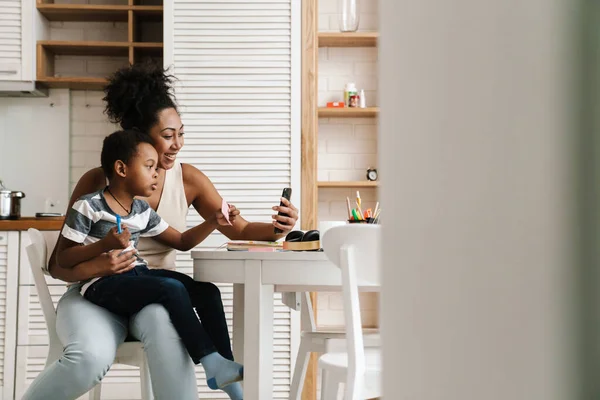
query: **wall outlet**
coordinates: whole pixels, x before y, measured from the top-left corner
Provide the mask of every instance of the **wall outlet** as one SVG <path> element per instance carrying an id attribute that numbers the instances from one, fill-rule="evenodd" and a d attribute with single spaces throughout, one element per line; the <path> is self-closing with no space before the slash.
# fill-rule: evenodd
<path id="1" fill-rule="evenodd" d="M 49 213 L 57 212 L 61 212 L 63 211 L 61 201 L 51 198 L 46 198 L 45 201 L 44 212 Z"/>

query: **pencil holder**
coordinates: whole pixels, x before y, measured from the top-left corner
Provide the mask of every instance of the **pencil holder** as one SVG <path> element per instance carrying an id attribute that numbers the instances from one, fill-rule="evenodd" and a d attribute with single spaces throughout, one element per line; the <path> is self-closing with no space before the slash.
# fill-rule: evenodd
<path id="1" fill-rule="evenodd" d="M 374 218 L 368 218 L 364 220 L 348 220 L 348 223 L 373 223 Z"/>

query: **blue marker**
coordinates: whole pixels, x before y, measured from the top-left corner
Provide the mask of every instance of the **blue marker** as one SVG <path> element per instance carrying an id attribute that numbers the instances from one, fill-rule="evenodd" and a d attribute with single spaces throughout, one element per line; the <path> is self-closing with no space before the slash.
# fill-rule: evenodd
<path id="1" fill-rule="evenodd" d="M 121 216 L 119 215 L 116 216 L 117 229 L 119 234 L 123 233 L 122 232 L 121 223 Z"/>

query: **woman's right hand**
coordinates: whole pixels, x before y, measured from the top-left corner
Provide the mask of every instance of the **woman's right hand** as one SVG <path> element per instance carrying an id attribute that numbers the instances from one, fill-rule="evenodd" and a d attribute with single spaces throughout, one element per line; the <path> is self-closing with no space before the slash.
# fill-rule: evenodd
<path id="1" fill-rule="evenodd" d="M 98 277 L 107 276 L 124 273 L 134 268 L 136 260 L 137 250 L 129 250 L 124 252 L 114 251 L 104 253 L 77 266 L 83 269 L 87 269 L 91 273 L 93 277 Z"/>

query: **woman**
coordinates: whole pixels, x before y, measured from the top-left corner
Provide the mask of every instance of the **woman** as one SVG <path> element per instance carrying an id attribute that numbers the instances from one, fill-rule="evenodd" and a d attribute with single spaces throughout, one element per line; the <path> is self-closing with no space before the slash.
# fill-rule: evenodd
<path id="1" fill-rule="evenodd" d="M 64 295 L 57 305 L 57 333 L 65 348 L 61 358 L 41 373 L 26 392 L 24 399 L 65 400 L 75 399 L 89 390 L 101 380 L 112 364 L 117 347 L 129 336 L 143 343 L 148 360 L 155 399 L 198 399 L 193 364 L 170 321 L 168 313 L 162 306 L 152 305 L 146 307 L 128 321 L 88 302 L 79 293 L 80 284 L 73 284 Z M 172 76 L 167 75 L 163 69 L 150 63 L 124 68 L 116 72 L 105 89 L 106 115 L 124 129 L 136 129 L 149 134 L 158 153 L 159 173 L 159 186 L 151 197 L 145 199 L 160 216 L 178 230 L 186 230 L 185 219 L 190 204 L 203 216 L 209 216 L 221 209 L 222 199 L 209 179 L 192 165 L 176 163 L 176 157 L 183 144 L 183 126 L 171 90 Z M 211 283 L 198 282 L 198 288 L 191 298 L 204 327 L 220 354 L 229 359 L 233 359 L 221 296 L 218 288 Z M 250 223 L 241 217 L 238 210 L 233 210 L 237 216 L 232 226 L 220 227 L 220 231 L 230 239 L 255 240 L 277 240 L 293 229 L 298 217 L 297 209 L 288 201 L 283 198 L 284 206 L 274 206 L 273 210 L 289 216 L 273 215 L 273 223 Z M 135 255 L 131 253 L 113 254 L 105 254 L 69 269 L 57 265 L 53 254 L 48 268 L 53 277 L 69 282 L 79 282 L 90 278 L 120 273 L 130 269 Z M 151 267 L 172 269 L 175 265 L 175 251 L 149 239 L 142 239 L 139 244 L 139 255 L 148 261 Z M 106 186 L 106 179 L 101 168 L 94 168 L 82 176 L 72 194 L 69 206 L 81 195 L 99 190 Z M 233 400 L 242 398 L 241 386 L 237 383 L 228 386 L 224 389 Z M 274 227 L 281 229 L 283 234 L 274 235 Z"/>

